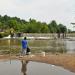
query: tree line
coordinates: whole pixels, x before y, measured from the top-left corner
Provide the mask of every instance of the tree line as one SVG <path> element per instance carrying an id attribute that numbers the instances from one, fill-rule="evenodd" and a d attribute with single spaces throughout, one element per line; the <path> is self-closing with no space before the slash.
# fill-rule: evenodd
<path id="1" fill-rule="evenodd" d="M 6 15 L 2 16 L 0 14 L 0 32 L 4 31 L 3 32 L 5 31 L 6 32 L 12 31 L 17 32 L 32 33 L 66 33 L 67 31 L 67 27 L 62 24 L 56 24 L 58 23 L 54 20 L 53 20 L 48 24 L 45 22 L 36 21 L 35 19 L 31 19 L 30 17 L 29 21 L 27 21 L 23 19 L 21 19 L 17 17 L 11 17 Z"/>

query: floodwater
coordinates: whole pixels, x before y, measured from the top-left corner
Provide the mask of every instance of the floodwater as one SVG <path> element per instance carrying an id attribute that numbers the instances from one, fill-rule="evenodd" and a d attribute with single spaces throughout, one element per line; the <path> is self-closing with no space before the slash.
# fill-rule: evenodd
<path id="1" fill-rule="evenodd" d="M 75 41 L 70 41 L 66 40 L 65 44 L 66 42 L 66 49 L 68 50 L 67 53 L 73 53 L 74 52 L 75 54 Z"/>
<path id="2" fill-rule="evenodd" d="M 43 52 L 41 51 L 56 53 L 54 52 L 67 53 L 75 53 L 75 40 L 64 39 L 50 40 L 38 40 L 32 39 L 34 40 L 28 40 L 28 44 L 30 48 L 32 53 L 36 53 Z M 21 49 L 21 39 L 0 39 L 0 53 L 10 53 L 10 49 L 11 51 L 11 53 L 19 53 Z"/>
<path id="3" fill-rule="evenodd" d="M 11 60 L 11 64 L 9 60 L 5 61 L 0 61 L 0 75 L 75 75 L 75 73 L 69 71 L 65 69 L 58 66 L 53 66 L 55 65 L 48 64 L 37 62 L 30 61 L 20 60 L 22 61 L 18 60 Z"/>

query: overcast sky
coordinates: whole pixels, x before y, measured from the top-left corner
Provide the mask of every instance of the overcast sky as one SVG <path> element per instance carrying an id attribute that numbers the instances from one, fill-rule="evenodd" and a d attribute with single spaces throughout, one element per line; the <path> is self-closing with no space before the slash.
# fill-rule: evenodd
<path id="1" fill-rule="evenodd" d="M 69 23 L 74 22 L 75 22 L 75 0 L 0 0 L 0 13 L 1 15 L 5 15 L 5 14 L 12 17 L 12 16 L 16 16 L 21 18 L 22 19 L 29 20 L 29 18 L 32 18 L 37 20 L 38 21 L 50 23 L 52 19 L 53 20 L 56 20 L 58 24 L 61 23 L 67 26 L 68 28 L 73 29 L 73 26 Z"/>

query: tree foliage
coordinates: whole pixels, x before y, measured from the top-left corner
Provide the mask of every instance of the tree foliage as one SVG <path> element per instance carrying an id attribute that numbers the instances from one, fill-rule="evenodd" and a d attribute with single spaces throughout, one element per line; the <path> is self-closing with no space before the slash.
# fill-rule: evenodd
<path id="1" fill-rule="evenodd" d="M 6 15 L 2 16 L 0 14 L 0 31 L 4 31 L 7 30 L 8 31 L 9 29 L 9 32 L 11 28 L 16 32 L 20 32 L 33 33 L 59 33 L 57 32 L 63 33 L 67 31 L 66 25 L 65 27 L 63 24 L 61 24 L 57 25 L 56 21 L 54 20 L 53 20 L 48 24 L 44 22 L 36 21 L 35 19 L 31 19 L 30 17 L 29 21 L 24 20 L 17 17 L 11 17 Z"/>

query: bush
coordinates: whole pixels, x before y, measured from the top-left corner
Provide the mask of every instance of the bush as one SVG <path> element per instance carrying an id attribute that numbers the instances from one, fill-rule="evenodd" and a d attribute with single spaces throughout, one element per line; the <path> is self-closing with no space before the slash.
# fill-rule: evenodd
<path id="1" fill-rule="evenodd" d="M 8 33 L 4 32 L 0 32 L 0 38 L 2 38 L 9 35 Z"/>

